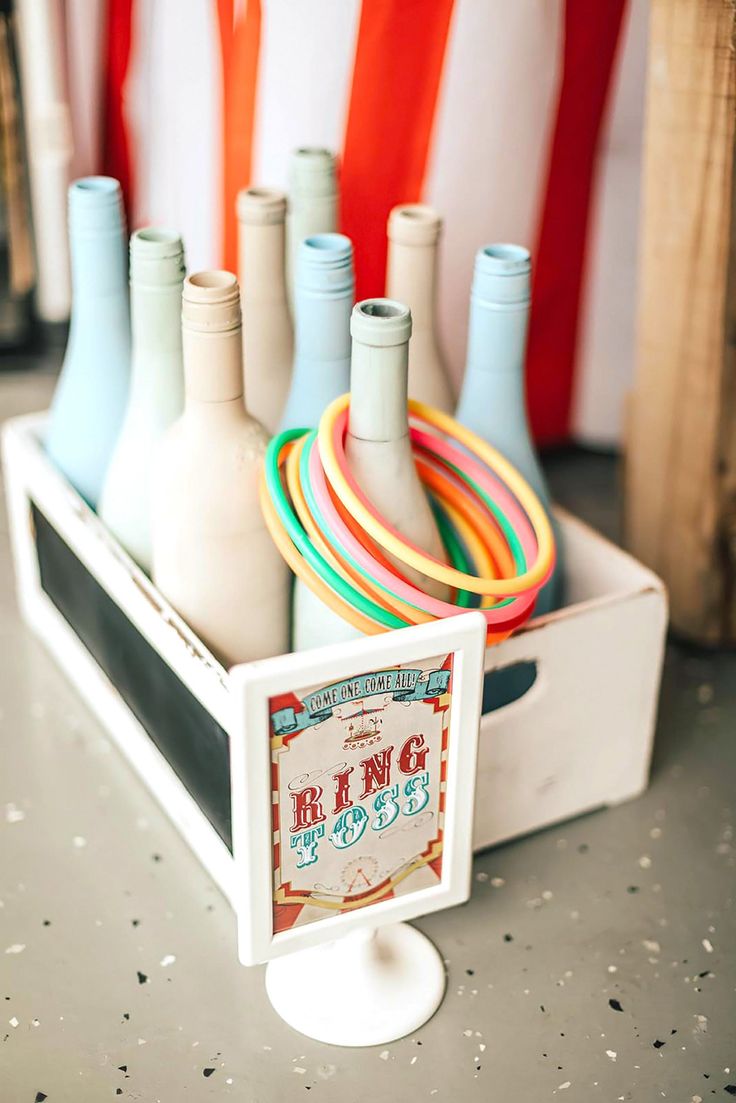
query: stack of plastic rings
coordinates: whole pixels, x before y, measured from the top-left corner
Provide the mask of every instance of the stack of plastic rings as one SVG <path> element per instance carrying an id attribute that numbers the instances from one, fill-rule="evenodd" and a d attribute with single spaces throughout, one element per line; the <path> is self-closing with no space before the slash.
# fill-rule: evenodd
<path id="1" fill-rule="evenodd" d="M 445 563 L 424 552 L 379 515 L 352 477 L 345 455 L 349 395 L 341 396 L 326 409 L 317 431 L 287 430 L 269 442 L 260 489 L 261 505 L 269 531 L 291 570 L 333 610 L 366 635 L 426 622 L 478 605 L 486 618 L 489 642 L 500 642 L 532 614 L 537 593 L 552 574 L 555 559 L 554 540 L 545 511 L 523 477 L 490 445 L 441 411 L 410 399 L 411 441 L 419 475 L 429 496 L 449 560 Z M 451 587 L 450 602 L 431 596 L 407 578 L 403 567 Z"/>

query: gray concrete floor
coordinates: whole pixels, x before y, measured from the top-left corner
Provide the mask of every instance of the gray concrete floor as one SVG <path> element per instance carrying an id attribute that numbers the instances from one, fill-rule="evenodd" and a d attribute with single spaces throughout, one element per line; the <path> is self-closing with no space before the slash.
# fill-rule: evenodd
<path id="1" fill-rule="evenodd" d="M 231 1099 L 248 1103 L 306 1099 L 324 1103 L 426 1099 L 581 1103 L 616 1100 L 697 1102 L 736 1096 L 734 926 L 734 821 L 736 657 L 671 645 L 668 652 L 651 788 L 637 802 L 584 817 L 478 856 L 471 902 L 419 922 L 448 961 L 448 993 L 438 1014 L 416 1034 L 392 1045 L 361 1051 L 325 1047 L 294 1034 L 273 1013 L 265 995 L 262 970 L 237 965 L 233 914 L 177 834 L 17 615 L 3 513 L 0 552 L 0 1095 L 1 1103 L 92 1103 L 109 1099 L 156 1101 Z M 617 512 L 615 462 L 607 457 L 565 453 L 548 464 L 556 496 L 564 504 L 615 536 Z M 49 374 L 0 375 L 0 417 L 45 406 L 52 386 Z"/>

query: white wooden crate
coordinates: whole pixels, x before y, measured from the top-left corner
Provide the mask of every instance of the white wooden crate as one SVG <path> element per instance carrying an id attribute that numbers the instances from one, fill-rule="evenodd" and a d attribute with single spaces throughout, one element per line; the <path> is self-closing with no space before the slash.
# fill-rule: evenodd
<path id="1" fill-rule="evenodd" d="M 96 516 L 48 461 L 41 445 L 46 414 L 19 417 L 7 423 L 3 438 L 4 469 L 19 602 L 25 620 L 37 633 L 227 896 L 235 899 L 230 814 L 229 740 L 236 714 L 230 695 L 229 675 L 113 539 Z M 536 681 L 520 699 L 482 717 L 473 845 L 480 849 L 592 809 L 637 796 L 647 785 L 667 622 L 667 604 L 663 583 L 650 571 L 569 514 L 559 512 L 566 553 L 568 606 L 529 623 L 516 636 L 486 652 L 486 672 L 523 661 L 536 664 Z"/>

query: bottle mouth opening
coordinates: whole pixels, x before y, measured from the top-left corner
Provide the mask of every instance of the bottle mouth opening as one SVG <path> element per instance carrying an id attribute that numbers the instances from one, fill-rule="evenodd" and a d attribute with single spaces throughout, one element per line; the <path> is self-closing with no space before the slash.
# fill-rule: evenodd
<path id="1" fill-rule="evenodd" d="M 245 223 L 258 224 L 275 224 L 283 221 L 286 213 L 287 201 L 285 193 L 275 188 L 256 186 L 239 191 L 237 198 L 237 214 L 239 219 Z"/>
<path id="2" fill-rule="evenodd" d="M 335 156 L 329 149 L 317 147 L 300 147 L 293 152 L 289 168 L 290 195 L 292 202 L 300 196 L 306 197 L 325 198 L 333 195 L 336 187 L 336 167 Z"/>
<path id="3" fill-rule="evenodd" d="M 412 222 L 426 224 L 436 224 L 440 219 L 439 213 L 427 205 L 419 204 L 399 206 L 395 211 L 395 217 L 408 220 Z"/>
<path id="4" fill-rule="evenodd" d="M 402 304 L 389 300 L 366 300 L 355 307 L 364 316 L 374 319 L 393 319 L 404 318 L 409 315 L 409 309 Z"/>
<path id="5" fill-rule="evenodd" d="M 297 253 L 295 276 L 295 285 L 308 293 L 338 295 L 350 290 L 351 296 L 354 282 L 353 267 L 353 247 L 350 238 L 340 233 L 324 233 L 310 236 L 302 240 Z"/>
<path id="6" fill-rule="evenodd" d="M 99 194 L 107 194 L 111 195 L 116 194 L 120 191 L 120 186 L 118 181 L 112 177 L 100 176 L 91 176 L 82 178 L 73 182 L 71 186 L 72 190 L 79 192 L 95 192 Z"/>
<path id="7" fill-rule="evenodd" d="M 181 245 L 181 236 L 176 232 L 171 230 L 160 228 L 146 228 L 135 231 L 132 236 L 136 240 L 142 242 L 160 245 Z"/>
<path id="8" fill-rule="evenodd" d="M 195 273 L 185 279 L 182 298 L 182 323 L 188 329 L 211 333 L 226 332 L 240 327 L 241 321 L 240 296 L 238 281 L 233 273 L 221 270 L 209 270 Z"/>
<path id="9" fill-rule="evenodd" d="M 493 260 L 517 263 L 529 263 L 531 255 L 530 251 L 524 247 L 518 245 L 503 243 L 496 243 L 485 246 L 482 251 L 483 255 Z"/>
<path id="10" fill-rule="evenodd" d="M 217 270 L 196 273 L 188 277 L 187 281 L 190 286 L 203 289 L 230 289 L 237 286 L 237 280 L 235 274 L 225 271 Z"/>
<path id="11" fill-rule="evenodd" d="M 347 236 L 337 233 L 325 233 L 311 236 L 304 239 L 304 246 L 311 250 L 322 252 L 341 253 L 352 252 L 352 242 Z"/>
<path id="12" fill-rule="evenodd" d="M 96 236 L 102 234 L 126 232 L 121 188 L 117 179 L 105 176 L 90 176 L 71 181 L 67 194 L 69 221 L 75 235 L 78 234 Z"/>
<path id="13" fill-rule="evenodd" d="M 387 347 L 405 344 L 410 338 L 412 327 L 411 310 L 399 301 L 383 298 L 365 300 L 356 304 L 351 317 L 351 334 L 354 340 L 367 345 L 377 347 Z"/>
<path id="14" fill-rule="evenodd" d="M 423 246 L 431 246 L 436 244 L 439 239 L 442 227 L 442 217 L 436 210 L 425 204 L 404 204 L 393 208 L 388 218 L 388 235 L 391 240 L 408 245 Z"/>
<path id="15" fill-rule="evenodd" d="M 245 196 L 250 200 L 259 200 L 270 201 L 283 199 L 283 193 L 275 189 L 263 187 L 250 187 L 245 190 Z"/>
<path id="16" fill-rule="evenodd" d="M 296 148 L 295 155 L 301 158 L 324 159 L 332 160 L 333 156 L 330 150 L 324 147 L 313 147 L 305 146 Z"/>
<path id="17" fill-rule="evenodd" d="M 147 227 L 134 231 L 130 239 L 130 276 L 131 284 L 159 287 L 180 287 L 185 275 L 184 249 L 180 233 L 163 227 Z"/>

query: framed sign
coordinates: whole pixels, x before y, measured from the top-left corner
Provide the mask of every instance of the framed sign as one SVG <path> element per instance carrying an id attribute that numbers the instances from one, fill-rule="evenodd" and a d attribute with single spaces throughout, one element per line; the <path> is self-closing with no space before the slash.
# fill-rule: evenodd
<path id="1" fill-rule="evenodd" d="M 406 919 L 465 901 L 469 895 L 475 769 L 486 627 L 481 614 L 470 613 L 353 642 L 237 667 L 232 671 L 232 692 L 243 722 L 235 725 L 231 749 L 232 767 L 233 848 L 236 867 L 240 958 L 246 965 L 261 962 L 340 937 L 360 925 L 373 927 Z"/>

